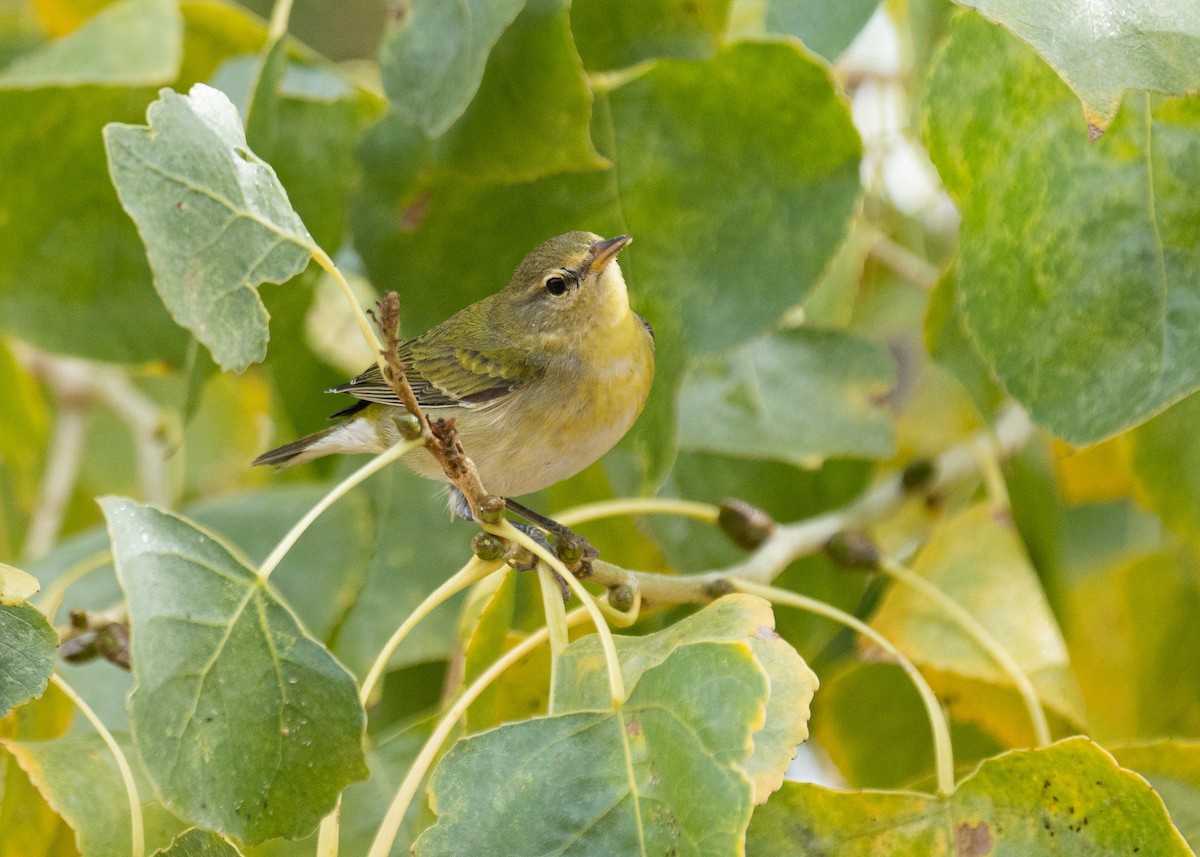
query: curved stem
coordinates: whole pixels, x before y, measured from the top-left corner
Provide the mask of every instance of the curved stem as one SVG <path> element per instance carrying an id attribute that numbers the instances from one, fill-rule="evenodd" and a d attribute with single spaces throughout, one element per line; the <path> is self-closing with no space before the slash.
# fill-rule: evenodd
<path id="1" fill-rule="evenodd" d="M 388 857 L 396 835 L 412 800 L 442 745 L 466 710 L 491 683 L 508 668 L 548 640 L 550 631 L 543 627 L 505 653 L 466 688 L 438 723 L 408 771 L 384 818 L 368 853 L 368 857 Z M 565 617 L 568 626 L 576 624 L 585 617 L 584 609 L 577 609 Z"/>
<path id="2" fill-rule="evenodd" d="M 111 562 L 111 551 L 106 549 L 87 556 L 75 563 L 49 585 L 39 598 L 37 603 L 40 610 L 52 623 L 61 606 L 68 589 L 87 575 Z"/>
<path id="3" fill-rule="evenodd" d="M 554 713 L 553 708 L 558 673 L 559 659 L 569 642 L 566 621 L 566 613 L 561 591 L 555 579 L 553 573 L 545 563 L 539 561 L 537 569 L 551 651 L 550 700 L 550 714 Z"/>
<path id="4" fill-rule="evenodd" d="M 122 779 L 130 806 L 131 844 L 131 857 L 143 857 L 145 850 L 144 831 L 140 800 L 131 769 L 124 754 L 109 731 L 90 707 L 61 676 L 56 673 L 51 675 L 51 682 L 69 698 L 91 724 L 113 755 Z"/>
<path id="5" fill-rule="evenodd" d="M 267 42 L 271 44 L 286 35 L 293 0 L 275 0 L 269 21 Z"/>
<path id="6" fill-rule="evenodd" d="M 637 586 L 635 581 L 631 580 L 631 584 L 634 594 L 633 601 L 628 611 L 622 611 L 611 605 L 607 596 L 596 601 L 596 605 L 611 626 L 619 628 L 627 628 L 633 625 L 638 620 L 642 603 L 641 593 Z"/>
<path id="7" fill-rule="evenodd" d="M 350 285 L 336 265 L 324 250 L 314 245 L 311 249 L 314 261 L 331 276 L 342 292 L 351 307 L 361 333 L 372 350 L 384 378 L 388 377 L 387 364 L 383 354 L 383 346 L 373 330 L 370 320 L 360 305 Z"/>
<path id="8" fill-rule="evenodd" d="M 729 581 L 737 591 L 757 595 L 769 601 L 823 616 L 852 629 L 866 637 L 890 654 L 907 674 L 920 695 L 930 721 L 934 746 L 938 793 L 943 796 L 954 791 L 953 756 L 948 724 L 935 694 L 913 663 L 889 641 L 868 625 L 852 615 L 825 603 L 784 589 L 730 577 Z"/>
<path id="9" fill-rule="evenodd" d="M 652 514 L 681 516 L 691 518 L 712 524 L 717 522 L 720 508 L 710 504 L 666 498 L 622 498 L 582 505 L 570 508 L 556 515 L 555 519 L 565 526 L 573 526 L 590 521 L 609 517 Z"/>
<path id="10" fill-rule="evenodd" d="M 500 562 L 485 562 L 473 556 L 466 565 L 436 589 L 415 608 L 391 636 L 378 655 L 363 682 L 360 692 L 360 699 L 363 705 L 367 704 L 394 651 L 416 625 L 437 607 L 454 595 L 473 584 L 500 570 L 504 564 Z"/>
<path id="11" fill-rule="evenodd" d="M 417 439 L 398 443 L 377 456 L 349 476 L 336 486 L 303 517 L 284 537 L 260 567 L 258 573 L 260 578 L 266 580 L 311 524 L 327 509 L 352 489 L 389 464 L 422 445 L 422 441 Z"/>
<path id="12" fill-rule="evenodd" d="M 580 600 L 583 608 L 587 610 L 599 637 L 604 654 L 609 681 L 611 700 L 614 708 L 620 708 L 625 698 L 625 690 L 620 666 L 611 632 L 593 597 L 576 577 L 566 567 L 558 557 L 504 520 L 500 524 L 488 528 L 489 532 L 525 547 L 548 564 L 564 579 L 571 590 Z"/>
<path id="13" fill-rule="evenodd" d="M 975 617 L 949 595 L 928 580 L 895 560 L 885 558 L 880 561 L 880 569 L 894 579 L 919 592 L 934 603 L 953 621 L 958 625 L 964 634 L 990 657 L 1011 680 L 1022 698 L 1033 726 L 1036 746 L 1041 747 L 1051 744 L 1050 730 L 1036 690 L 1027 674 L 1010 653 Z"/>
<path id="14" fill-rule="evenodd" d="M 316 857 L 337 857 L 339 847 L 341 803 L 341 795 L 339 794 L 333 810 L 322 821 L 319 828 L 317 844 L 315 853 Z"/>

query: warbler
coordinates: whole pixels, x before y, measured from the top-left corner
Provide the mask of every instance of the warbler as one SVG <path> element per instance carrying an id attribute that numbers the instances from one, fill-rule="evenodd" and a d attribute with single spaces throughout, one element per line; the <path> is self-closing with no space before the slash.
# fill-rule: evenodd
<path id="1" fill-rule="evenodd" d="M 507 498 L 537 491 L 580 472 L 614 446 L 635 422 L 650 391 L 654 369 L 653 331 L 647 322 L 631 310 L 626 285 L 616 257 L 632 240 L 627 234 L 606 240 L 590 232 L 575 231 L 549 239 L 527 254 L 503 289 L 467 307 L 439 325 L 400 346 L 399 356 L 418 402 L 430 417 L 454 417 L 460 439 L 488 491 Z M 347 393 L 361 400 L 331 416 L 347 418 L 340 423 L 267 452 L 252 463 L 286 467 L 334 453 L 380 453 L 402 439 L 395 419 L 406 411 L 376 365 L 353 379 L 326 392 Z M 422 477 L 447 481 L 437 461 L 420 447 L 401 459 Z M 469 518 L 469 511 L 452 501 L 458 515 Z"/>

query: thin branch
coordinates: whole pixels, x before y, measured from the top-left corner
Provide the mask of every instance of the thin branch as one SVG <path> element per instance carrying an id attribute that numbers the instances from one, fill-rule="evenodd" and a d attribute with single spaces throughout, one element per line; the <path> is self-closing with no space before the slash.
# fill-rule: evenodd
<path id="1" fill-rule="evenodd" d="M 399 301 L 396 292 L 388 292 L 378 304 L 378 323 L 385 340 L 381 356 L 384 363 L 384 376 L 410 415 L 416 419 L 426 448 L 440 465 L 450 482 L 464 495 L 476 520 L 482 522 L 487 515 L 481 514 L 481 506 L 488 495 L 471 460 L 466 454 L 458 439 L 453 419 L 438 419 L 431 423 L 423 411 L 408 381 L 405 368 L 399 357 Z"/>
<path id="2" fill-rule="evenodd" d="M 646 606 L 685 603 L 705 603 L 729 590 L 731 577 L 768 585 L 796 559 L 823 551 L 831 538 L 842 531 L 863 527 L 881 520 L 909 498 L 940 494 L 951 486 L 980 475 L 981 462 L 978 450 L 981 444 L 997 462 L 1006 459 L 1022 448 L 1032 436 L 1034 427 L 1023 410 L 1014 403 L 1003 412 L 992 429 L 986 429 L 918 467 L 914 465 L 879 482 L 850 505 L 796 523 L 776 526 L 760 546 L 742 562 L 727 568 L 680 576 L 626 570 L 605 562 L 595 561 L 591 581 L 609 588 L 625 585 L 636 588 Z"/>
<path id="3" fill-rule="evenodd" d="M 141 497 L 144 501 L 165 506 L 171 505 L 172 493 L 167 464 L 171 451 L 162 410 L 120 370 L 81 359 L 52 355 L 26 345 L 19 345 L 15 351 L 22 364 L 33 374 L 43 380 L 59 401 L 64 415 L 75 409 L 85 411 L 93 404 L 101 404 L 113 412 L 128 428 L 134 439 Z M 29 540 L 34 548 L 43 548 L 45 536 L 34 527 L 36 515 Z M 52 449 L 47 481 L 62 455 L 56 449 Z M 33 557 L 34 551 L 27 545 L 25 553 Z M 48 548 L 58 535 L 56 528 Z"/>
<path id="4" fill-rule="evenodd" d="M 47 454 L 47 466 L 40 484 L 38 500 L 30 520 L 28 532 L 23 548 L 24 559 L 29 562 L 39 559 L 51 549 L 57 540 L 64 521 L 68 504 L 77 482 L 86 435 L 88 416 L 86 405 L 78 401 L 62 401 Z"/>

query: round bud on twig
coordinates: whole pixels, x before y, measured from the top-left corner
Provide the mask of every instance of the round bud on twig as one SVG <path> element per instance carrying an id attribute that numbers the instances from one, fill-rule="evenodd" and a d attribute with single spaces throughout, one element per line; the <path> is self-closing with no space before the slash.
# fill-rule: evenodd
<path id="1" fill-rule="evenodd" d="M 929 459 L 917 459 L 909 464 L 901 474 L 901 486 L 906 493 L 912 493 L 926 489 L 932 482 L 936 474 L 936 468 L 934 462 Z"/>
<path id="2" fill-rule="evenodd" d="M 406 412 L 393 417 L 393 421 L 401 436 L 407 440 L 414 440 L 421 436 L 421 425 L 419 419 L 413 414 Z"/>
<path id="3" fill-rule="evenodd" d="M 705 590 L 707 595 L 714 600 L 734 592 L 734 586 L 727 579 L 719 578 L 709 583 Z"/>
<path id="4" fill-rule="evenodd" d="M 504 556 L 507 548 L 503 540 L 486 532 L 478 532 L 472 540 L 472 550 L 479 559 L 486 561 L 492 561 L 500 559 Z"/>
<path id="5" fill-rule="evenodd" d="M 584 557 L 585 543 L 581 537 L 573 533 L 566 533 L 557 537 L 555 546 L 557 555 L 562 562 L 569 567 L 577 563 Z"/>
<path id="6" fill-rule="evenodd" d="M 619 584 L 608 589 L 608 601 L 610 606 L 623 613 L 627 613 L 632 609 L 635 598 L 635 590 L 630 584 Z"/>
<path id="7" fill-rule="evenodd" d="M 827 543 L 825 548 L 827 556 L 839 567 L 846 569 L 871 571 L 878 567 L 879 559 L 879 551 L 873 539 L 866 533 L 860 530 L 847 530 L 835 534 Z"/>
<path id="8" fill-rule="evenodd" d="M 765 512 L 739 499 L 727 498 L 721 502 L 718 518 L 718 525 L 732 541 L 740 547 L 750 550 L 757 548 L 770 536 L 775 526 L 774 520 Z"/>
<path id="9" fill-rule="evenodd" d="M 478 508 L 478 512 L 482 522 L 489 524 L 498 524 L 503 520 L 505 508 L 505 502 L 504 498 L 494 495 L 486 495 L 479 501 Z"/>

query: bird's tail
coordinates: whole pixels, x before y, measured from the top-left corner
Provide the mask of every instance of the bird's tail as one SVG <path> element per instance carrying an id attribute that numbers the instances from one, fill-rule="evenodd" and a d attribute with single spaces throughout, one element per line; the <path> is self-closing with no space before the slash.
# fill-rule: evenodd
<path id="1" fill-rule="evenodd" d="M 335 450 L 324 450 L 322 442 L 341 427 L 335 425 L 270 450 L 260 455 L 252 462 L 252 466 L 265 465 L 274 465 L 280 469 L 312 460 Z"/>

